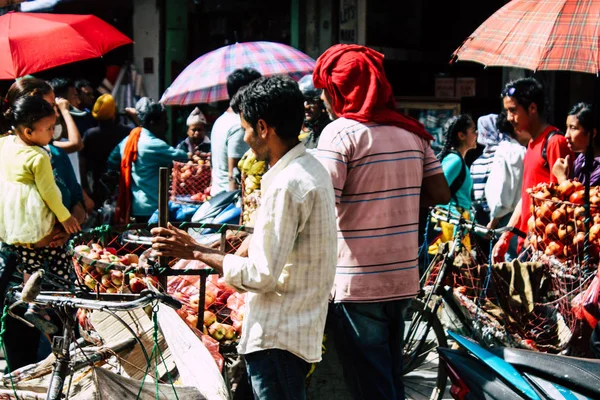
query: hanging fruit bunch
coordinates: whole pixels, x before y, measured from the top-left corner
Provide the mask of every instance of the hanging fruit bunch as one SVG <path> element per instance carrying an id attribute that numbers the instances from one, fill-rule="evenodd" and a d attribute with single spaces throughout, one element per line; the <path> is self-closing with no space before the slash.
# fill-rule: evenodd
<path id="1" fill-rule="evenodd" d="M 238 163 L 238 168 L 241 172 L 242 176 L 242 210 L 243 210 L 241 223 L 244 225 L 252 225 L 253 219 L 260 204 L 261 191 L 260 190 L 262 177 L 267 170 L 265 161 L 257 161 L 255 154 L 252 150 L 248 150 Z"/>
<path id="2" fill-rule="evenodd" d="M 528 190 L 531 200 L 531 216 L 528 223 L 529 242 L 532 248 L 549 256 L 553 256 L 562 261 L 571 261 L 576 262 L 582 258 L 584 247 L 585 230 L 584 188 L 581 182 L 574 180 L 566 180 L 560 184 L 550 183 L 541 183 Z M 590 192 L 590 210 L 592 221 L 589 238 L 590 242 L 590 255 L 592 259 L 598 259 L 598 252 L 600 248 L 600 187 L 591 187 Z"/>

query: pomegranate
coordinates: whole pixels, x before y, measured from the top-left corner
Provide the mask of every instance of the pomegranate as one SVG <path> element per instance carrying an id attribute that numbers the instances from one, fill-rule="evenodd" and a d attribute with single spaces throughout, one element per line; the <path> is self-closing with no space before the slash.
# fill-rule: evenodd
<path id="1" fill-rule="evenodd" d="M 595 224 L 590 228 L 589 239 L 592 242 L 596 241 L 596 239 L 598 239 L 600 235 L 600 224 Z"/>
<path id="2" fill-rule="evenodd" d="M 562 224 L 566 223 L 567 219 L 567 217 L 565 209 L 561 208 L 555 210 L 552 214 L 552 221 L 556 223 L 557 224 Z"/>
<path id="3" fill-rule="evenodd" d="M 556 223 L 552 222 L 548 224 L 547 224 L 545 229 L 545 233 L 547 238 L 553 240 L 558 239 L 558 227 Z"/>
<path id="4" fill-rule="evenodd" d="M 559 195 L 564 199 L 568 199 L 571 194 L 575 191 L 575 187 L 572 181 L 568 180 L 566 180 L 559 184 L 556 189 Z"/>
<path id="5" fill-rule="evenodd" d="M 580 190 L 573 192 L 569 198 L 569 201 L 572 203 L 576 204 L 583 205 L 584 201 L 584 192 L 583 190 Z"/>
<path id="6" fill-rule="evenodd" d="M 548 244 L 548 245 L 545 250 L 544 253 L 549 256 L 554 256 L 558 257 L 562 255 L 564 250 L 564 245 L 559 242 L 553 241 Z"/>

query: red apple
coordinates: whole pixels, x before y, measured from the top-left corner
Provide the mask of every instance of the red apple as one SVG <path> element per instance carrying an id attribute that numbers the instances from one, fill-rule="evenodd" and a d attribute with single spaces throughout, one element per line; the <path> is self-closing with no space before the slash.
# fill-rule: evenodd
<path id="1" fill-rule="evenodd" d="M 135 293 L 139 293 L 143 290 L 146 289 L 146 285 L 141 278 L 137 277 L 133 277 L 135 278 L 130 279 L 130 284 L 129 282 L 131 292 Z"/>
<path id="2" fill-rule="evenodd" d="M 117 255 L 117 252 L 115 248 L 111 247 L 106 247 L 104 250 L 109 253 L 113 255 Z"/>
<path id="3" fill-rule="evenodd" d="M 197 326 L 198 320 L 198 316 L 189 314 L 186 319 L 189 325 L 195 328 Z"/>
<path id="4" fill-rule="evenodd" d="M 110 274 L 106 274 L 101 276 L 101 284 L 107 288 L 112 287 L 112 283 L 111 276 Z"/>

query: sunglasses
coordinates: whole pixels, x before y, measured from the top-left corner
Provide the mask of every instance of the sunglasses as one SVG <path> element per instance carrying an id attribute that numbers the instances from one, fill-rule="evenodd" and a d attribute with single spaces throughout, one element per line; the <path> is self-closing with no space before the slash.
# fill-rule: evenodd
<path id="1" fill-rule="evenodd" d="M 505 88 L 501 93 L 501 97 L 513 97 L 516 92 L 516 88 L 514 87 L 507 87 L 509 88 Z"/>

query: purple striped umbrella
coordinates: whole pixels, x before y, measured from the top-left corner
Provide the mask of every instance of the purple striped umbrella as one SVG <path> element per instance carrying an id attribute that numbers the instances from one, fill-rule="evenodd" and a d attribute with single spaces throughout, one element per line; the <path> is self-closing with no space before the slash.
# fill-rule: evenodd
<path id="1" fill-rule="evenodd" d="M 230 73 L 239 68 L 249 67 L 257 70 L 264 76 L 283 74 L 288 75 L 297 80 L 314 70 L 315 60 L 296 49 L 285 44 L 262 41 L 252 42 L 238 43 L 217 49 L 198 58 L 180 74 L 162 96 L 161 102 L 166 105 L 184 105 L 206 103 L 228 99 L 226 84 L 227 78 Z"/>

